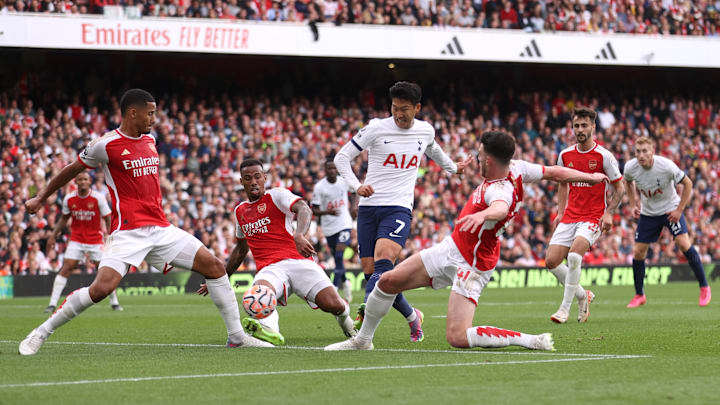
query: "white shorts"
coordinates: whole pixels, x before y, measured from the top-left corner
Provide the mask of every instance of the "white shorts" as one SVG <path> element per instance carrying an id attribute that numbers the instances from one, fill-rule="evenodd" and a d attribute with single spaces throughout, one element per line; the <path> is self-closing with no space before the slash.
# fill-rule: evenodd
<path id="1" fill-rule="evenodd" d="M 478 300 L 483 290 L 490 280 L 494 270 L 481 271 L 469 265 L 460 252 L 451 237 L 446 237 L 441 243 L 420 252 L 421 259 L 430 278 L 432 288 L 439 289 L 451 286 L 453 291 L 467 298 L 477 305 Z"/>
<path id="2" fill-rule="evenodd" d="M 560 223 L 555 230 L 550 241 L 549 245 L 560 245 L 570 247 L 575 239 L 580 236 L 589 241 L 591 247 L 597 240 L 601 234 L 600 228 L 598 224 L 591 222 L 579 222 L 577 223 Z"/>
<path id="3" fill-rule="evenodd" d="M 99 267 L 107 266 L 112 268 L 123 276 L 127 273 L 129 265 L 138 266 L 144 261 L 156 268 L 167 272 L 170 268 L 177 267 L 191 270 L 195 256 L 202 244 L 199 240 L 189 233 L 171 225 L 166 227 L 150 226 L 129 230 L 116 231 L 107 239 L 103 253 L 102 259 Z"/>
<path id="4" fill-rule="evenodd" d="M 306 300 L 312 308 L 317 308 L 314 302 L 317 293 L 328 287 L 333 287 L 332 283 L 326 274 L 318 264 L 311 260 L 299 259 L 288 259 L 268 265 L 264 267 L 255 276 L 253 283 L 262 280 L 269 282 L 275 289 L 278 302 L 281 305 L 287 305 L 287 298 L 293 293 Z"/>
<path id="5" fill-rule="evenodd" d="M 75 260 L 80 261 L 84 260 L 85 254 L 87 254 L 92 262 L 96 262 L 100 261 L 102 257 L 102 244 L 86 244 L 74 241 L 70 241 L 66 249 L 64 256 L 67 259 Z"/>

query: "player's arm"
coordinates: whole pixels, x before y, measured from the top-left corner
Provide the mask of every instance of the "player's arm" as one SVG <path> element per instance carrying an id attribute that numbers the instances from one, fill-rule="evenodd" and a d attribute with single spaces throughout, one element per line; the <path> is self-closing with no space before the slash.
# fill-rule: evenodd
<path id="1" fill-rule="evenodd" d="M 607 205 L 606 211 L 600 219 L 600 226 L 602 231 L 605 232 L 610 230 L 612 226 L 612 217 L 617 210 L 622 199 L 625 194 L 626 187 L 624 182 L 620 181 L 616 181 L 615 183 L 611 183 L 612 185 L 613 191 L 609 201 Z"/>
<path id="2" fill-rule="evenodd" d="M 69 214 L 63 214 L 57 223 L 55 227 L 51 236 L 47 242 L 47 246 L 46 247 L 48 251 L 52 250 L 57 240 L 67 225 L 67 222 L 71 215 Z"/>
<path id="3" fill-rule="evenodd" d="M 631 208 L 633 217 L 638 218 L 639 217 L 641 208 L 635 192 L 635 186 L 634 182 L 626 177 L 625 176 L 623 181 L 625 185 L 626 192 L 628 199 L 628 203 Z"/>
<path id="4" fill-rule="evenodd" d="M 457 164 L 447 155 L 437 143 L 434 141 L 426 148 L 425 153 L 428 157 L 437 163 L 442 168 L 450 173 L 462 173 L 466 165 L 466 164 L 460 162 Z M 469 160 L 472 161 L 472 158 Z"/>
<path id="5" fill-rule="evenodd" d="M 290 208 L 290 210 L 296 214 L 297 220 L 297 226 L 293 236 L 295 241 L 296 247 L 299 253 L 305 257 L 310 257 L 311 255 L 316 254 L 315 250 L 309 240 L 305 236 L 309 229 L 313 212 L 304 200 L 299 199 L 294 202 Z"/>
<path id="6" fill-rule="evenodd" d="M 681 197 L 678 207 L 674 210 L 668 214 L 668 221 L 674 223 L 679 221 L 685 208 L 686 208 L 689 202 L 692 195 L 693 189 L 692 191 L 693 183 L 686 174 L 681 182 L 683 186 Z"/>
<path id="7" fill-rule="evenodd" d="M 322 210 L 319 205 L 313 203 L 311 207 L 313 215 L 320 217 L 323 215 L 331 215 L 335 216 L 339 214 L 338 210 L 334 209 Z"/>
<path id="8" fill-rule="evenodd" d="M 569 183 L 563 182 L 559 183 L 557 195 L 558 197 L 558 212 L 556 217 L 553 222 L 553 228 L 557 227 L 564 215 L 567 206 L 569 194 Z"/>
<path id="9" fill-rule="evenodd" d="M 497 221 L 501 220 L 507 216 L 509 212 L 509 206 L 505 200 L 496 200 L 486 209 L 473 214 L 464 216 L 457 221 L 456 226 L 461 225 L 460 230 L 462 232 L 466 232 L 474 233 L 487 221 Z"/>
<path id="10" fill-rule="evenodd" d="M 26 208 L 29 213 L 33 214 L 39 210 L 47 198 L 86 169 L 86 168 L 79 160 L 75 160 L 74 162 L 66 166 L 55 176 L 48 183 L 36 196 L 25 203 Z"/>
<path id="11" fill-rule="evenodd" d="M 608 180 L 607 176 L 602 173 L 586 173 L 573 169 L 557 165 L 555 166 L 545 166 L 542 179 L 561 183 L 564 182 L 585 182 L 591 184 L 596 184 Z"/>
<path id="12" fill-rule="evenodd" d="M 236 238 L 236 244 L 231 253 L 226 264 L 226 272 L 228 276 L 232 275 L 240 266 L 246 257 L 249 251 L 249 245 L 246 238 Z"/>
<path id="13" fill-rule="evenodd" d="M 352 169 L 351 163 L 361 152 L 360 145 L 359 147 L 353 139 L 349 142 L 348 142 L 342 147 L 333 160 L 339 173 L 348 185 L 351 190 L 363 195 L 360 191 L 360 188 L 364 186 L 358 179 Z"/>

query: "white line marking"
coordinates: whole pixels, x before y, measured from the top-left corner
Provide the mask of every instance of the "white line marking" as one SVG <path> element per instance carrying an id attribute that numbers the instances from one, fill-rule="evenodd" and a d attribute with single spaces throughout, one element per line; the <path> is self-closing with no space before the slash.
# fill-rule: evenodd
<path id="1" fill-rule="evenodd" d="M 88 380 L 25 383 L 0 385 L 0 389 L 7 388 L 19 388 L 89 384 L 100 384 L 120 382 L 135 382 L 186 379 L 229 377 L 278 375 L 325 373 L 350 372 L 401 369 L 412 369 L 432 367 L 437 368 L 500 365 L 510 365 L 540 363 L 604 360 L 609 358 L 586 357 L 586 358 L 554 359 L 518 361 L 457 363 L 401 365 L 391 366 L 379 366 L 348 368 L 309 369 L 274 371 L 231 373 L 161 376 Z M 616 356 L 612 359 L 623 359 L 636 358 L 635 356 Z"/>
<path id="2" fill-rule="evenodd" d="M 411 349 L 375 348 L 374 351 L 379 352 L 418 353 L 439 353 L 462 354 L 519 355 L 557 356 L 568 357 L 616 358 L 619 356 L 631 356 L 634 358 L 653 357 L 649 355 L 629 355 L 607 354 L 568 353 L 530 351 L 506 351 L 484 350 L 437 350 Z M 194 347 L 217 348 L 224 348 L 226 345 L 214 344 L 172 343 L 139 343 L 93 342 L 79 342 L 49 341 L 44 344 L 78 345 L 119 346 L 162 347 Z M 278 346 L 274 349 L 297 350 L 306 350 L 323 351 L 325 347 L 289 346 Z M 4 340 L 0 340 L 0 343 L 11 344 L 19 344 L 19 341 Z"/>

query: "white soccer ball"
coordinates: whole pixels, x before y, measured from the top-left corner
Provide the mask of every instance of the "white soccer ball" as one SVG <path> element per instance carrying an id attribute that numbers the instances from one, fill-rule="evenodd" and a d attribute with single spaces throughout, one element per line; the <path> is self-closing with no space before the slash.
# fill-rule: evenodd
<path id="1" fill-rule="evenodd" d="M 276 296 L 272 289 L 263 285 L 253 285 L 250 289 L 245 292 L 242 299 L 242 305 L 247 314 L 256 319 L 262 319 L 272 314 L 277 304 Z"/>

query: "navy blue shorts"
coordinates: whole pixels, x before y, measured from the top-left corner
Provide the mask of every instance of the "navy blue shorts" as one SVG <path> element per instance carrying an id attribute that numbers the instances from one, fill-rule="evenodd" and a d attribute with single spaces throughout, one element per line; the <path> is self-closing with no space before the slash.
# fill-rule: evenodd
<path id="1" fill-rule="evenodd" d="M 345 244 L 346 246 L 349 244 L 351 233 L 351 229 L 345 229 L 330 236 L 326 236 L 326 239 L 328 246 L 333 253 L 335 253 L 335 250 L 338 243 Z"/>
<path id="2" fill-rule="evenodd" d="M 357 220 L 360 257 L 374 257 L 375 241 L 381 238 L 389 239 L 404 247 L 410 232 L 410 227 L 412 219 L 412 214 L 410 209 L 399 206 L 360 206 Z"/>
<path id="3" fill-rule="evenodd" d="M 687 233 L 688 230 L 684 214 L 680 218 L 679 222 L 673 223 L 669 223 L 667 214 L 657 216 L 649 216 L 641 215 L 639 219 L 635 236 L 635 241 L 642 243 L 652 243 L 656 242 L 661 234 L 663 227 L 667 227 L 670 231 L 674 238 L 679 235 Z"/>

